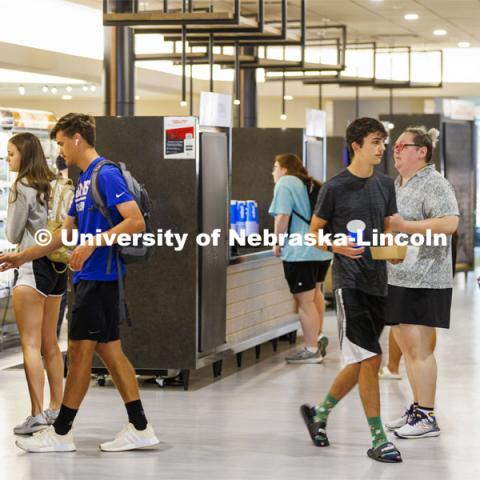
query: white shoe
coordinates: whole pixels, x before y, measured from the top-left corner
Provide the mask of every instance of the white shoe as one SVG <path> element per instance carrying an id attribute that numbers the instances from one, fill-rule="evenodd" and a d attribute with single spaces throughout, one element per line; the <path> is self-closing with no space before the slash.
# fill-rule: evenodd
<path id="1" fill-rule="evenodd" d="M 149 447 L 159 444 L 159 441 L 152 427 L 148 423 L 145 430 L 138 430 L 129 422 L 116 436 L 114 440 L 100 444 L 99 448 L 103 451 L 110 452 L 117 452 L 138 449 Z"/>
<path id="2" fill-rule="evenodd" d="M 28 416 L 25 421 L 21 424 L 15 426 L 13 430 L 15 435 L 29 435 L 35 433 L 48 427 L 48 422 L 44 415 L 41 413 L 35 416 Z"/>
<path id="3" fill-rule="evenodd" d="M 45 418 L 48 425 L 53 425 L 59 414 L 60 410 L 61 409 L 56 410 L 50 409 L 52 408 L 47 408 L 47 409 L 43 411 L 43 415 Z"/>
<path id="4" fill-rule="evenodd" d="M 408 423 L 394 432 L 394 435 L 400 438 L 411 439 L 430 437 L 436 437 L 440 435 L 440 430 L 433 414 L 427 415 L 423 412 L 417 409 L 413 415 L 409 419 Z"/>
<path id="5" fill-rule="evenodd" d="M 404 413 L 401 417 L 388 421 L 385 423 L 385 427 L 390 431 L 394 431 L 404 426 L 409 422 L 410 416 L 414 414 L 414 405 L 412 404 Z"/>
<path id="6" fill-rule="evenodd" d="M 387 366 L 384 366 L 379 372 L 379 378 L 385 380 L 401 380 L 402 376 L 398 373 L 392 373 Z"/>
<path id="7" fill-rule="evenodd" d="M 36 433 L 31 437 L 23 439 L 19 439 L 15 442 L 18 447 L 28 452 L 38 453 L 53 452 L 68 452 L 75 451 L 76 448 L 73 442 L 73 436 L 71 431 L 64 435 L 58 435 L 52 426 L 50 426 L 45 429 Z"/>

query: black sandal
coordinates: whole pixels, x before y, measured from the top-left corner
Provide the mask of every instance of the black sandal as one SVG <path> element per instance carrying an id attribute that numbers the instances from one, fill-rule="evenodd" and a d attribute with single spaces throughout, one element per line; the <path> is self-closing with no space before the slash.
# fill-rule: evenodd
<path id="1" fill-rule="evenodd" d="M 368 457 L 380 462 L 389 463 L 398 463 L 402 462 L 401 454 L 392 442 L 387 442 L 375 448 L 370 448 L 367 452 Z"/>
<path id="2" fill-rule="evenodd" d="M 300 407 L 300 412 L 309 432 L 311 439 L 315 446 L 322 447 L 330 446 L 326 431 L 326 422 L 314 422 L 315 408 L 307 404 L 305 404 Z"/>

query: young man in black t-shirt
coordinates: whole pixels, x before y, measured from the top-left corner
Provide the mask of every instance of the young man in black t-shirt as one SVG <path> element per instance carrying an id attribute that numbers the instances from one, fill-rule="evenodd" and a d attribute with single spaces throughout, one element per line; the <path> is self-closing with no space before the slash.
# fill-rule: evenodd
<path id="1" fill-rule="evenodd" d="M 379 340 L 385 321 L 384 309 L 387 292 L 387 274 L 385 261 L 376 261 L 371 258 L 370 249 L 356 246 L 352 241 L 346 246 L 334 245 L 333 282 L 336 297 L 340 344 L 345 366 L 335 380 L 325 399 L 317 406 L 302 405 L 301 412 L 314 444 L 320 446 L 329 446 L 326 428 L 328 415 L 335 405 L 358 384 L 361 399 L 372 436 L 372 447 L 367 453 L 369 457 L 382 462 L 395 463 L 402 461 L 400 453 L 386 437 L 380 415 L 380 402 L 378 372 L 381 361 L 381 351 Z M 385 148 L 384 142 L 387 135 L 383 125 L 375 119 L 361 118 L 350 124 L 346 134 L 347 145 L 352 161 L 349 167 L 331 179 L 322 187 L 309 231 L 316 234 L 326 226 L 332 234 L 348 234 L 347 223 L 358 219 L 366 225 L 363 234 L 364 241 L 371 241 L 374 228 L 382 234 L 388 227 L 386 218 L 397 212 L 394 183 L 392 179 L 375 171 L 375 166 L 380 164 Z"/>

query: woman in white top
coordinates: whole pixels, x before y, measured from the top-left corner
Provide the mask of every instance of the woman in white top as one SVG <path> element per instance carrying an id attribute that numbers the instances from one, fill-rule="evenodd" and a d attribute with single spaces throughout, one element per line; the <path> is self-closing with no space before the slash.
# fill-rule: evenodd
<path id="1" fill-rule="evenodd" d="M 61 404 L 63 393 L 63 360 L 56 336 L 56 328 L 61 298 L 66 288 L 66 273 L 58 273 L 58 269 L 48 258 L 44 257 L 23 265 L 15 271 L 13 294 L 13 306 L 19 331 L 24 360 L 24 365 L 31 402 L 31 415 L 21 424 L 14 428 L 14 434 L 30 434 L 45 428 L 54 421 Z M 21 133 L 14 136 L 9 140 L 7 161 L 11 172 L 18 174 L 11 188 L 7 213 L 6 237 L 11 243 L 16 244 L 19 250 L 23 250 L 35 244 L 34 234 L 39 230 L 47 227 L 48 200 L 52 190 L 52 185 L 56 180 L 54 173 L 49 169 L 39 140 L 35 135 L 28 133 Z M 46 369 L 50 390 L 50 404 L 48 409 L 43 410 L 44 383 L 44 365 Z"/>

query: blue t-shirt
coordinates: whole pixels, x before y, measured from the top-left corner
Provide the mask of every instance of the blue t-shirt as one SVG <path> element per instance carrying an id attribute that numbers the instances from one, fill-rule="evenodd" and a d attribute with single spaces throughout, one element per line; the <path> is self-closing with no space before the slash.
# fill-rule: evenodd
<path id="1" fill-rule="evenodd" d="M 80 234 L 90 233 L 95 235 L 99 231 L 104 232 L 110 229 L 108 222 L 98 209 L 93 207 L 93 201 L 90 190 L 91 175 L 96 164 L 105 158 L 97 157 L 80 176 L 73 201 L 68 213 L 69 216 L 77 217 L 77 227 Z M 123 219 L 115 206 L 133 200 L 133 198 L 119 169 L 112 165 L 106 165 L 101 168 L 97 177 L 99 190 L 107 205 L 114 225 L 120 223 Z M 111 270 L 110 274 L 106 273 L 110 249 L 118 247 L 103 246 L 97 248 L 84 264 L 82 270 L 74 273 L 72 282 L 77 283 L 81 280 L 114 281 L 118 279 L 115 255 L 112 255 Z M 122 276 L 126 272 L 122 263 Z"/>
<path id="2" fill-rule="evenodd" d="M 274 196 L 268 212 L 272 216 L 283 214 L 291 216 L 290 234 L 297 233 L 303 236 L 309 232 L 309 225 L 299 217 L 293 213 L 293 210 L 309 220 L 312 215 L 307 189 L 304 184 L 298 177 L 290 175 L 285 175 L 279 179 L 274 188 Z M 313 246 L 295 245 L 290 245 L 290 238 L 282 249 L 281 259 L 288 262 L 311 261 L 326 261 L 332 259 L 332 254 L 321 250 Z"/>

